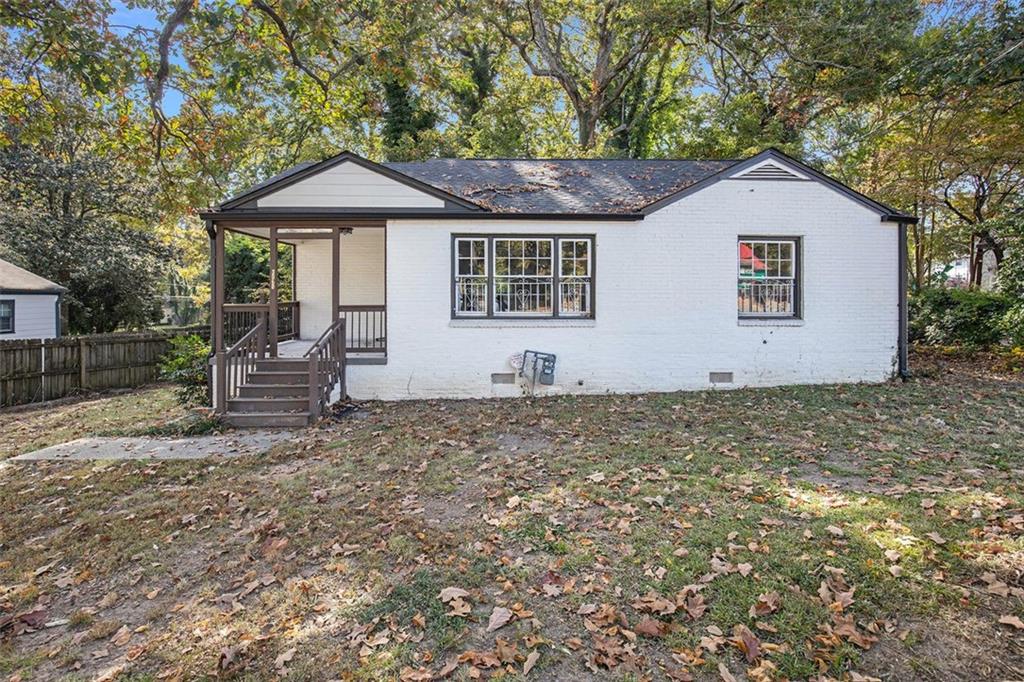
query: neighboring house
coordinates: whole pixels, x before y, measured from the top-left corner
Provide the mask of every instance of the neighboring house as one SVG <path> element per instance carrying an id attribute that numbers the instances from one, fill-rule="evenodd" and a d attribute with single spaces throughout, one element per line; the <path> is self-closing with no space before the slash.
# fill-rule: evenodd
<path id="1" fill-rule="evenodd" d="M 6 261 L 0 260 L 0 340 L 21 339 L 53 338 L 61 336 L 61 322 L 60 307 L 65 288 Z"/>
<path id="2" fill-rule="evenodd" d="M 617 393 L 824 382 L 881 381 L 905 370 L 905 225 L 916 220 L 861 194 L 773 149 L 740 161 L 447 159 L 377 164 L 350 153 L 294 167 L 204 213 L 214 261 L 213 323 L 215 403 L 235 424 L 300 423 L 344 390 L 356 399 L 459 398 L 565 393 Z M 225 230 L 294 245 L 294 301 L 246 305 L 225 305 L 222 268 Z M 553 372 L 531 353 L 521 362 L 524 350 L 554 354 Z M 347 386 L 341 389 L 341 346 L 345 347 Z M 276 300 L 276 264 L 272 262 L 271 301 Z M 251 359 L 266 346 L 268 359 Z M 256 321 L 270 318 L 269 332 Z"/>

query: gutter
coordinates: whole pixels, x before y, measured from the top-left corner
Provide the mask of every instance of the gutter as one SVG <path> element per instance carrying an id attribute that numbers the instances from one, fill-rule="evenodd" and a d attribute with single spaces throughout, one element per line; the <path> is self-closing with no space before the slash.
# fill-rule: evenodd
<path id="1" fill-rule="evenodd" d="M 880 217 L 882 222 L 892 222 L 899 223 L 904 225 L 909 224 L 916 224 L 920 221 L 917 217 L 896 213 L 892 213 L 888 214 L 884 214 Z"/>
<path id="2" fill-rule="evenodd" d="M 206 221 L 250 221 L 254 223 L 288 220 L 299 221 L 307 220 L 314 221 L 431 219 L 458 220 L 578 220 L 634 222 L 644 220 L 644 214 L 636 213 L 510 213 L 459 211 L 418 211 L 402 212 L 388 211 L 384 212 L 356 211 L 345 213 L 330 212 L 286 211 L 267 213 L 228 210 L 220 211 L 208 211 L 198 213 L 200 218 Z"/>

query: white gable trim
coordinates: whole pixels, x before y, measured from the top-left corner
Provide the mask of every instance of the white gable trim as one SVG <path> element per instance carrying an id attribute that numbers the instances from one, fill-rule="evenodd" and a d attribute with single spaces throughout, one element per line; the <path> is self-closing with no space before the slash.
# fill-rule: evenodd
<path id="1" fill-rule="evenodd" d="M 808 176 L 800 172 L 788 164 L 776 159 L 766 159 L 760 162 L 728 176 L 729 179 L 787 180 L 811 180 Z"/>
<path id="2" fill-rule="evenodd" d="M 257 208 L 287 208 L 298 207 L 321 208 L 444 208 L 445 201 L 359 164 L 345 160 L 258 198 Z"/>

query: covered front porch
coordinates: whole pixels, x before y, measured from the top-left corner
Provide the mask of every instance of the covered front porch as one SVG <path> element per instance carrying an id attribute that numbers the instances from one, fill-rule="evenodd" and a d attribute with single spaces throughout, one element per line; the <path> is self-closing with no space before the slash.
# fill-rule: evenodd
<path id="1" fill-rule="evenodd" d="M 284 216 L 272 221 L 263 216 L 251 219 L 238 218 L 207 220 L 211 241 L 211 335 L 213 350 L 213 407 L 233 423 L 253 424 L 257 422 L 290 424 L 317 418 L 335 398 L 344 397 L 345 364 L 385 364 L 387 360 L 387 325 L 385 256 L 386 222 L 382 220 L 289 220 Z M 234 234 L 266 240 L 269 246 L 269 276 L 259 302 L 231 302 L 226 282 L 231 268 L 225 246 Z M 291 282 L 282 282 L 281 250 L 291 248 Z M 246 416 L 254 413 L 281 417 L 269 420 Z M 285 301 L 281 289 L 291 292 Z"/>

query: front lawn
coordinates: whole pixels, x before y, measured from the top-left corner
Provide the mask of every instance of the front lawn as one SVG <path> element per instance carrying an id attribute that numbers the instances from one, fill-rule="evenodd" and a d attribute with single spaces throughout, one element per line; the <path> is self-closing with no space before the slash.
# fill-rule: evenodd
<path id="1" fill-rule="evenodd" d="M 17 618 L 3 626 L 0 675 L 84 680 L 108 671 L 129 679 L 434 679 L 697 679 L 1020 679 L 1024 672 L 1024 381 L 958 364 L 916 360 L 924 375 L 906 384 L 805 387 L 613 397 L 379 403 L 305 431 L 267 455 L 227 461 L 8 464 L 0 470 L 0 608 Z"/>
<path id="2" fill-rule="evenodd" d="M 83 437 L 101 435 L 135 435 L 182 418 L 187 412 L 175 402 L 173 389 L 166 386 L 155 386 L 106 394 L 87 395 L 83 397 L 15 407 L 0 410 L 0 460 L 20 454 Z"/>

